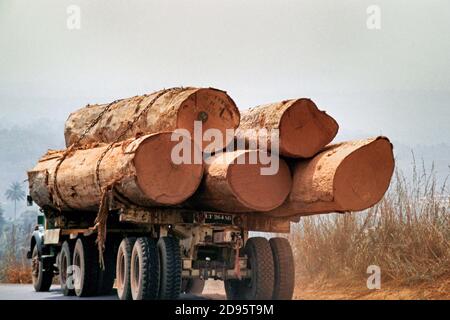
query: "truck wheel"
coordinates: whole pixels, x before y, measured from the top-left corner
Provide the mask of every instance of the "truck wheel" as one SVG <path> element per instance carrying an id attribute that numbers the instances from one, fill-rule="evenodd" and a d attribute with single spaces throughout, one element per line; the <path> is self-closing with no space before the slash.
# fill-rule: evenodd
<path id="1" fill-rule="evenodd" d="M 112 292 L 116 275 L 116 258 L 117 242 L 111 238 L 112 241 L 108 241 L 105 245 L 104 256 L 104 270 L 99 269 L 99 276 L 98 293 L 101 295 L 108 295 Z"/>
<path id="2" fill-rule="evenodd" d="M 132 250 L 130 278 L 131 280 L 131 291 L 133 300 L 146 300 L 155 299 L 158 297 L 159 285 L 159 269 L 160 267 L 157 247 L 154 240 L 146 237 L 142 237 L 137 239 Z"/>
<path id="3" fill-rule="evenodd" d="M 295 269 L 292 249 L 288 240 L 284 238 L 273 238 L 269 240 L 272 251 L 274 262 L 274 276 L 275 284 L 272 299 L 277 300 L 291 300 L 293 295 L 295 280 Z"/>
<path id="4" fill-rule="evenodd" d="M 84 237 L 78 239 L 76 242 L 73 255 L 73 265 L 76 269 L 74 273 L 74 278 L 75 294 L 80 297 L 92 296 L 97 294 L 98 290 L 99 263 L 98 256 L 98 251 L 94 239 Z"/>
<path id="5" fill-rule="evenodd" d="M 69 243 L 68 241 L 64 241 L 61 249 L 58 267 L 59 271 L 59 276 L 61 288 L 64 296 L 69 296 L 75 294 L 72 277 L 73 273 L 73 269 L 68 267 L 72 266 L 73 255 L 73 244 Z"/>
<path id="6" fill-rule="evenodd" d="M 181 274 L 182 268 L 180 248 L 178 240 L 173 237 L 161 237 L 157 243 L 160 261 L 160 282 L 159 299 L 177 299 L 181 292 Z"/>
<path id="7" fill-rule="evenodd" d="M 205 284 L 205 280 L 199 279 L 186 279 L 182 281 L 182 292 L 187 294 L 202 295 Z"/>
<path id="8" fill-rule="evenodd" d="M 120 300 L 131 300 L 132 298 L 131 292 L 130 275 L 130 269 L 132 251 L 136 238 L 132 237 L 124 238 L 121 242 L 118 249 L 116 263 L 116 281 L 117 293 Z"/>
<path id="9" fill-rule="evenodd" d="M 49 291 L 50 287 L 52 283 L 53 275 L 53 269 L 50 265 L 45 267 L 43 261 L 39 259 L 39 253 L 37 245 L 35 245 L 32 252 L 32 280 L 35 291 L 42 292 Z"/>
<path id="10" fill-rule="evenodd" d="M 236 299 L 243 300 L 268 300 L 272 298 L 274 287 L 274 263 L 271 248 L 267 239 L 260 237 L 255 237 L 247 240 L 244 251 L 248 258 L 248 267 L 251 272 L 251 278 L 249 279 L 237 280 L 233 279 L 225 281 L 225 288 L 228 300 Z"/>

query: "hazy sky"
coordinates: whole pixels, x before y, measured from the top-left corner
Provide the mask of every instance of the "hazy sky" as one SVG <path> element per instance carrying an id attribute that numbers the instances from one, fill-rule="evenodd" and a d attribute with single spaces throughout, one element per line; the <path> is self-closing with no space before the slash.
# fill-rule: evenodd
<path id="1" fill-rule="evenodd" d="M 227 90 L 242 109 L 263 103 L 304 96 L 310 97 L 337 119 L 343 130 L 375 134 L 385 134 L 393 139 L 408 143 L 437 143 L 450 142 L 450 1 L 446 0 L 339 0 L 225 0 L 178 0 L 143 1 L 131 0 L 41 1 L 0 0 L 0 122 L 13 123 L 21 119 L 32 121 L 37 117 L 53 117 L 55 123 L 63 123 L 69 112 L 88 103 L 104 102 L 172 86 L 212 86 Z M 69 30 L 66 25 L 67 7 L 72 4 L 81 7 L 81 30 Z M 381 30 L 368 30 L 366 8 L 373 3 L 381 8 Z"/>

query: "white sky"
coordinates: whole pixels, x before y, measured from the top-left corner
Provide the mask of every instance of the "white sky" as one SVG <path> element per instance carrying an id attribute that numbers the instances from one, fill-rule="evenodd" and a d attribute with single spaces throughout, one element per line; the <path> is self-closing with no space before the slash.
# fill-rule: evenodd
<path id="1" fill-rule="evenodd" d="M 212 86 L 227 90 L 242 109 L 263 103 L 304 96 L 310 97 L 337 119 L 343 131 L 361 132 L 365 134 L 385 134 L 394 140 L 410 143 L 437 143 L 450 142 L 450 1 L 446 0 L 274 0 L 270 1 L 256 0 L 159 0 L 102 0 L 88 1 L 42 0 L 38 1 L 0 0 L 0 120 L 10 124 L 23 119 L 30 121 L 37 117 L 53 117 L 55 122 L 62 124 L 69 112 L 88 103 L 104 102 L 172 86 Z M 71 3 L 81 7 L 81 30 L 68 30 L 66 26 L 67 8 Z M 377 4 L 381 9 L 381 30 L 367 30 L 367 6 Z"/>

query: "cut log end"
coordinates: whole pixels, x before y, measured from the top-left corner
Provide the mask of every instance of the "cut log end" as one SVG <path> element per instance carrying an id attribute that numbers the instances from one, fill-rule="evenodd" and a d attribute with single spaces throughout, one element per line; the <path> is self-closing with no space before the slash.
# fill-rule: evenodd
<path id="1" fill-rule="evenodd" d="M 345 158 L 338 168 L 334 178 L 335 201 L 339 206 L 347 211 L 360 211 L 375 205 L 383 196 L 389 187 L 394 168 L 394 161 L 392 149 L 392 145 L 387 138 L 380 137 L 372 142 L 358 149 Z"/>
<path id="2" fill-rule="evenodd" d="M 288 200 L 280 207 L 267 213 L 272 216 L 283 217 L 303 216 L 322 213 L 361 211 L 367 209 L 379 202 L 389 187 L 395 164 L 392 145 L 386 137 L 378 137 L 363 140 L 351 141 L 330 145 L 312 159 L 301 160 L 294 166 L 293 187 Z"/>
<path id="3" fill-rule="evenodd" d="M 194 138 L 194 121 L 202 121 L 202 136 L 205 131 L 209 129 L 215 129 L 220 131 L 223 138 L 212 151 L 216 151 L 221 150 L 231 141 L 232 137 L 226 137 L 226 129 L 237 129 L 240 119 L 240 114 L 234 102 L 225 92 L 219 90 L 208 88 L 210 89 L 199 89 L 194 93 L 183 103 L 178 112 L 177 121 L 177 127 L 187 129 Z M 211 143 L 206 141 L 202 143 L 202 150 Z M 201 143 L 196 141 L 199 145 Z"/>
<path id="4" fill-rule="evenodd" d="M 286 109 L 281 118 L 279 127 L 280 133 L 280 153 L 286 156 L 308 158 L 313 156 L 325 145 L 331 142 L 336 135 L 339 127 L 335 120 L 324 112 L 319 110 L 311 100 L 307 99 L 297 99 L 290 107 Z"/>
<path id="5" fill-rule="evenodd" d="M 259 211 L 269 211 L 281 205 L 287 197 L 291 189 L 292 181 L 289 169 L 286 163 L 280 158 L 278 171 L 272 175 L 262 175 L 260 170 L 267 166 L 260 163 L 252 164 L 249 162 L 250 153 L 259 153 L 256 151 L 242 153 L 235 159 L 234 163 L 229 165 L 227 172 L 227 176 L 229 185 L 236 198 L 246 207 Z"/>
<path id="6" fill-rule="evenodd" d="M 197 189 L 203 174 L 203 164 L 174 164 L 171 158 L 172 149 L 179 142 L 171 141 L 171 132 L 152 135 L 145 139 L 139 146 L 135 152 L 134 163 L 138 185 L 144 194 L 149 198 L 163 205 L 173 205 L 181 203 L 193 194 Z M 195 148 L 194 143 L 191 148 Z"/>

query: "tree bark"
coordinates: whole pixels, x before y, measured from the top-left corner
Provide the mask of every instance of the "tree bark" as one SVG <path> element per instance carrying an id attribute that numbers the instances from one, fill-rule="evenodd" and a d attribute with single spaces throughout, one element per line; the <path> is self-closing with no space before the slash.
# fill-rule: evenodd
<path id="1" fill-rule="evenodd" d="M 123 140 L 145 134 L 167 131 L 173 131 L 177 129 L 187 129 L 193 137 L 194 131 L 194 120 L 202 121 L 202 135 L 205 130 L 212 128 L 220 130 L 223 135 L 224 144 L 226 144 L 225 130 L 238 128 L 240 115 L 234 101 L 223 91 L 211 88 L 173 88 L 165 91 L 159 91 L 148 95 L 138 96 L 117 101 L 110 106 L 108 111 L 104 114 L 99 122 L 92 128 L 81 142 L 81 144 L 100 142 L 108 143 L 113 142 L 124 132 L 129 124 L 153 99 L 157 97 L 154 103 L 133 127 L 121 138 Z M 89 105 L 71 114 L 65 123 L 65 138 L 67 147 L 76 142 L 90 125 L 109 104 L 98 104 L 96 105 Z"/>
<path id="2" fill-rule="evenodd" d="M 364 140 L 345 142 L 328 146 L 320 153 L 312 159 L 298 161 L 295 165 L 293 171 L 293 185 L 291 193 L 283 205 L 267 213 L 272 216 L 301 216 L 321 213 L 359 211 L 369 208 L 379 202 L 389 186 L 394 168 L 393 146 L 386 137 L 378 137 Z"/>
<path id="3" fill-rule="evenodd" d="M 274 129 L 279 129 L 279 150 L 280 154 L 287 157 L 302 158 L 308 158 L 314 156 L 336 136 L 338 129 L 338 124 L 333 118 L 317 108 L 313 101 L 306 99 L 294 99 L 255 107 L 241 112 L 241 119 L 237 134 L 237 139 L 245 139 L 248 143 L 257 141 L 258 138 L 254 132 L 245 132 L 245 130 L 252 129 L 260 129 L 265 128 L 270 132 Z M 268 145 L 270 149 L 270 140 Z"/>
<path id="4" fill-rule="evenodd" d="M 188 204 L 198 209 L 235 213 L 241 212 L 268 211 L 277 207 L 283 203 L 289 193 L 292 181 L 289 169 L 284 160 L 279 159 L 279 167 L 276 173 L 272 175 L 261 175 L 261 169 L 269 166 L 261 164 L 258 157 L 257 161 L 250 162 L 251 159 L 256 159 L 259 151 L 237 150 L 239 151 L 226 152 L 212 156 L 210 163 L 205 165 L 205 175 L 200 188 Z"/>
<path id="5" fill-rule="evenodd" d="M 36 204 L 43 208 L 47 207 L 60 209 L 65 211 L 76 210 L 94 211 L 98 210 L 104 188 L 114 184 L 116 191 L 133 204 L 141 206 L 156 206 L 175 205 L 184 201 L 194 193 L 201 181 L 203 170 L 203 164 L 185 164 L 175 165 L 171 160 L 171 152 L 177 142 L 171 142 L 171 132 L 166 132 L 143 136 L 138 139 L 125 141 L 114 145 L 105 155 L 99 165 L 99 176 L 97 177 L 97 163 L 107 148 L 105 144 L 89 149 L 75 150 L 66 157 L 59 167 L 56 181 L 59 191 L 59 195 L 54 184 L 55 172 L 60 159 L 64 155 L 62 151 L 50 152 L 42 158 L 36 166 L 28 173 L 31 195 Z"/>

